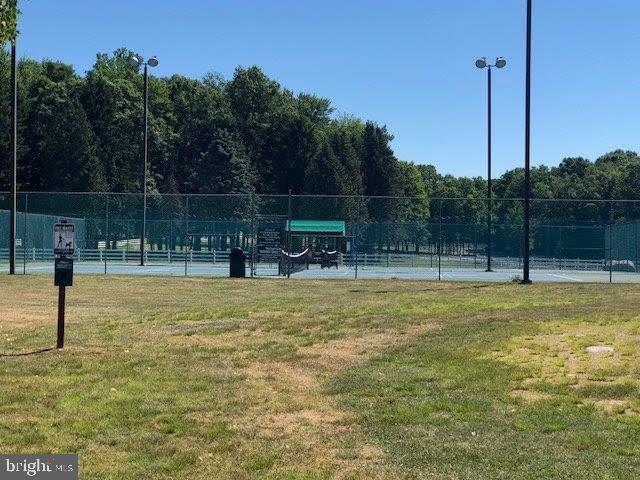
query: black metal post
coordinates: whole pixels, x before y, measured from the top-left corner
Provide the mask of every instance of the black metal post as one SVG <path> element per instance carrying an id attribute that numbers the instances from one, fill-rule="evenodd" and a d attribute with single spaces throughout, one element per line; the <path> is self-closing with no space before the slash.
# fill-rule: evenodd
<path id="1" fill-rule="evenodd" d="M 291 189 L 289 189 L 288 196 L 288 210 L 287 233 L 287 256 L 288 260 L 287 265 L 287 278 L 290 278 L 291 272 L 291 228 L 292 206 L 292 202 Z"/>
<path id="2" fill-rule="evenodd" d="M 610 220 L 609 231 L 609 283 L 612 283 L 612 270 L 613 258 L 612 254 L 613 250 L 612 237 L 612 225 L 613 225 Z"/>
<path id="3" fill-rule="evenodd" d="M 23 260 L 23 275 L 26 275 L 26 263 L 28 239 L 28 228 L 27 224 L 28 208 L 28 195 L 26 192 L 24 195 L 24 202 L 25 202 L 23 218 L 23 236 L 22 240 Z"/>
<path id="4" fill-rule="evenodd" d="M 105 194 L 105 248 L 104 252 L 105 256 L 104 261 L 104 274 L 107 275 L 108 253 L 110 239 L 109 232 L 109 196 Z M 128 255 L 128 248 L 127 253 Z"/>
<path id="5" fill-rule="evenodd" d="M 474 225 L 474 268 L 477 268 L 477 252 L 478 248 L 477 241 L 477 225 L 478 224 Z"/>
<path id="6" fill-rule="evenodd" d="M 15 275 L 16 251 L 17 211 L 17 38 L 14 38 L 11 47 L 11 144 L 12 168 L 12 195 L 10 216 L 9 249 L 10 274 Z"/>
<path id="7" fill-rule="evenodd" d="M 440 200 L 439 205 L 439 223 L 438 246 L 438 280 L 441 281 L 441 266 L 442 244 L 442 200 Z"/>
<path id="8" fill-rule="evenodd" d="M 66 286 L 59 286 L 58 312 L 57 335 L 57 339 L 56 348 L 61 349 L 64 345 L 64 333 L 65 311 L 65 306 Z"/>
<path id="9" fill-rule="evenodd" d="M 358 278 L 358 243 L 359 227 L 358 229 L 359 224 L 357 220 L 356 219 L 355 224 L 353 231 L 354 232 L 353 237 L 353 256 L 355 260 L 355 274 L 354 274 L 356 281 Z"/>
<path id="10" fill-rule="evenodd" d="M 492 224 L 492 174 L 491 170 L 492 154 L 492 69 L 490 66 L 487 68 L 488 78 L 488 153 L 487 151 L 488 166 L 487 181 L 488 179 L 487 198 L 487 272 L 492 272 L 491 265 Z"/>
<path id="11" fill-rule="evenodd" d="M 188 274 L 188 269 L 187 250 L 191 250 L 191 239 L 189 233 L 189 195 L 187 194 L 184 196 L 186 197 L 185 201 L 186 205 L 185 222 L 185 240 L 184 245 L 185 243 L 184 252 L 184 273 L 186 277 Z"/>
<path id="12" fill-rule="evenodd" d="M 142 180 L 143 186 L 143 200 L 142 219 L 140 245 L 140 265 L 145 266 L 145 260 L 144 256 L 145 252 L 146 228 L 147 193 L 147 182 L 148 160 L 148 68 L 146 63 L 144 69 L 144 102 L 143 125 L 144 134 L 143 159 L 143 176 Z"/>
<path id="13" fill-rule="evenodd" d="M 256 244 L 255 233 L 255 206 L 254 193 L 253 190 L 250 194 L 250 200 L 251 222 L 251 246 L 250 269 L 250 277 L 253 278 L 255 269 Z"/>
<path id="14" fill-rule="evenodd" d="M 637 268 L 638 264 L 638 222 L 637 220 L 634 224 L 634 237 L 635 255 L 634 264 L 636 267 L 636 273 L 638 272 Z M 636 202 L 634 202 L 634 207 L 636 206 Z M 636 210 L 636 208 L 633 209 Z"/>
<path id="15" fill-rule="evenodd" d="M 525 154 L 524 203 L 524 229 L 523 262 L 523 277 L 522 284 L 531 284 L 529 268 L 530 270 L 530 134 L 531 100 L 531 38 L 532 16 L 532 0 L 527 0 L 526 65 L 526 94 L 525 117 Z"/>

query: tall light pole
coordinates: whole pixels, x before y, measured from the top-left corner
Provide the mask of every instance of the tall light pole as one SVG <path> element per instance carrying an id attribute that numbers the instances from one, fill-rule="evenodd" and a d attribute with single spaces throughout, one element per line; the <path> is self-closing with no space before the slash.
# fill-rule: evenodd
<path id="1" fill-rule="evenodd" d="M 16 254 L 17 211 L 17 34 L 11 43 L 11 136 L 12 180 L 12 193 L 10 219 L 10 233 L 9 231 L 10 241 L 9 250 L 10 274 L 15 276 Z"/>
<path id="2" fill-rule="evenodd" d="M 532 9 L 532 0 L 527 0 L 526 47 L 526 84 L 525 88 L 526 92 L 525 119 L 525 159 L 524 198 L 524 218 L 523 253 L 523 277 L 522 284 L 531 284 L 529 271 L 530 255 L 530 131 L 531 97 L 531 51 Z"/>
<path id="3" fill-rule="evenodd" d="M 17 103 L 18 99 L 17 92 L 17 53 L 18 19 L 20 11 L 18 7 L 18 0 L 3 0 L 0 4 L 0 45 L 2 49 L 6 43 L 11 43 L 10 92 L 10 134 L 11 184 L 10 216 L 8 233 L 9 261 L 9 274 L 14 276 L 16 264 L 17 203 Z"/>
<path id="4" fill-rule="evenodd" d="M 155 67 L 159 64 L 157 58 L 153 56 L 145 62 L 140 56 L 132 55 L 129 59 L 131 65 L 137 67 L 144 64 L 144 99 L 143 128 L 144 135 L 143 158 L 143 175 L 142 179 L 143 197 L 143 203 L 141 227 L 140 238 L 140 266 L 144 266 L 145 262 L 144 253 L 145 255 L 146 227 L 147 193 L 148 161 L 148 67 Z"/>
<path id="5" fill-rule="evenodd" d="M 475 64 L 478 69 L 487 69 L 488 87 L 487 99 L 488 103 L 487 113 L 488 117 L 487 124 L 487 163 L 488 167 L 487 174 L 487 267 L 486 272 L 492 272 L 491 265 L 492 222 L 492 175 L 491 171 L 492 151 L 492 71 L 493 67 L 501 69 L 505 67 L 507 63 L 503 57 L 498 57 L 493 65 L 488 64 L 485 57 L 477 59 Z"/>

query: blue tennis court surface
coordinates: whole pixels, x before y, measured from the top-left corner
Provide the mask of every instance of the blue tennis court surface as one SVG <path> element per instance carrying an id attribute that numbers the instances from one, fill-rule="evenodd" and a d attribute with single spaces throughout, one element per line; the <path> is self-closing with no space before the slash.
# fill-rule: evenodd
<path id="1" fill-rule="evenodd" d="M 486 282 L 505 282 L 514 281 L 522 276 L 522 271 L 518 269 L 504 269 L 488 272 L 478 269 L 449 267 L 442 269 L 439 277 L 437 268 L 368 266 L 364 267 L 360 266 L 357 270 L 357 279 L 391 279 L 459 281 Z M 185 268 L 185 263 L 153 263 L 142 266 L 132 263 L 108 263 L 105 270 L 105 262 L 75 262 L 75 275 L 91 274 L 170 276 L 194 276 L 227 277 L 229 273 L 229 265 L 225 263 L 210 264 L 202 263 L 188 263 Z M 585 270 L 531 270 L 531 279 L 535 282 L 589 282 L 608 283 L 610 279 L 609 271 Z M 356 268 L 344 266 L 339 268 L 323 269 L 314 264 L 310 269 L 293 273 L 290 278 L 313 279 L 356 279 Z M 53 262 L 33 262 L 18 266 L 17 273 L 53 275 Z M 611 281 L 615 283 L 640 283 L 640 273 L 612 272 Z M 276 265 L 258 265 L 255 276 L 278 278 Z M 4 264 L 0 267 L 0 271 L 8 271 L 8 265 Z M 249 267 L 246 276 L 250 276 Z"/>

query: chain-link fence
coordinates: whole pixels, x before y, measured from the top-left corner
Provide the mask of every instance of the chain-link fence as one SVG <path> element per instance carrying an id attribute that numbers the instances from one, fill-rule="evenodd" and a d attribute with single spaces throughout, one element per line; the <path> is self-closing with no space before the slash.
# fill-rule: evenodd
<path id="1" fill-rule="evenodd" d="M 77 227 L 76 250 L 77 272 L 216 275 L 228 275 L 229 252 L 235 247 L 241 247 L 248 255 L 248 275 L 278 275 L 278 262 L 272 258 L 266 261 L 257 255 L 258 232 L 267 226 L 285 231 L 280 247 L 293 255 L 309 249 L 308 262 L 292 276 L 303 278 L 385 278 L 507 280 L 517 277 L 522 266 L 523 242 L 523 204 L 521 199 L 492 199 L 491 206 L 486 199 L 269 195 L 149 195 L 147 199 L 146 232 L 142 234 L 143 199 L 141 194 L 20 192 L 18 199 L 17 232 L 17 267 L 20 272 L 51 272 L 53 262 L 52 225 L 64 217 Z M 640 201 L 548 200 L 535 199 L 531 204 L 531 269 L 540 280 L 607 281 L 637 281 Z M 288 230 L 288 220 L 327 221 L 344 221 L 344 234 L 339 238 L 319 231 L 304 235 Z M 0 192 L 0 269 L 8 271 L 10 195 Z M 319 259 L 324 251 L 337 251 L 340 259 L 338 268 L 326 268 Z M 141 267 L 141 237 L 145 246 L 145 267 Z M 490 255 L 492 273 L 486 273 Z"/>

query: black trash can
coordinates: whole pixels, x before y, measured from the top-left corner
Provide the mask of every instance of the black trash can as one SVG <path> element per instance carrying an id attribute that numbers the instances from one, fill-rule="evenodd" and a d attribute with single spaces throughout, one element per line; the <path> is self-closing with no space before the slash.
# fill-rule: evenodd
<path id="1" fill-rule="evenodd" d="M 238 247 L 231 249 L 230 256 L 230 277 L 235 278 L 242 278 L 246 276 L 245 272 L 246 264 L 246 256 L 242 249 Z"/>

